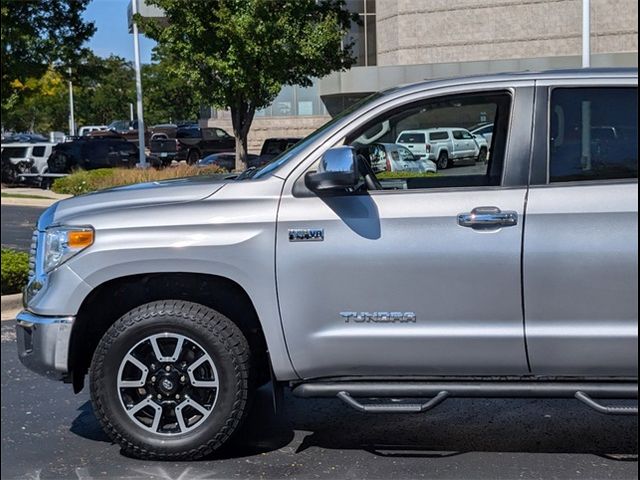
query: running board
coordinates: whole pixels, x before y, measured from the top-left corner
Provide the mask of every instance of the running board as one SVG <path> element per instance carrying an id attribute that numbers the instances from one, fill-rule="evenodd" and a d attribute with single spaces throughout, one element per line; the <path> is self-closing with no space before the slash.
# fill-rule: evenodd
<path id="1" fill-rule="evenodd" d="M 314 381 L 293 386 L 292 393 L 299 397 L 337 397 L 350 406 L 361 412 L 372 413 L 416 413 L 428 411 L 451 397 L 512 398 L 576 398 L 600 413 L 622 415 L 637 415 L 637 407 L 625 407 L 605 406 L 595 401 L 592 397 L 602 399 L 638 399 L 638 386 L 637 382 L 609 381 L 588 382 L 572 381 L 457 381 L 453 380 L 437 381 L 350 381 Z M 431 398 L 424 403 L 361 403 L 358 398 L 388 398 L 392 399 Z"/>
<path id="2" fill-rule="evenodd" d="M 388 403 L 372 404 L 365 404 L 361 403 L 344 391 L 337 393 L 337 397 L 353 408 L 364 413 L 421 413 L 431 409 L 441 403 L 449 396 L 449 392 L 443 391 L 439 392 L 435 397 L 425 403 L 419 404 Z"/>
<path id="3" fill-rule="evenodd" d="M 600 413 L 612 415 L 638 415 L 638 407 L 616 406 L 606 406 L 599 403 L 594 400 L 587 394 L 581 391 L 575 392 L 575 397 L 583 403 Z"/>

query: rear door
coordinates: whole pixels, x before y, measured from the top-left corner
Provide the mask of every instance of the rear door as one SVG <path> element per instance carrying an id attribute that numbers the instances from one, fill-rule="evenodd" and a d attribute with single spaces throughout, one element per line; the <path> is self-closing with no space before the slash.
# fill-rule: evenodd
<path id="1" fill-rule="evenodd" d="M 638 352 L 637 338 L 638 330 L 638 217 L 637 78 L 584 83 L 580 80 L 541 84 L 538 90 L 539 117 L 536 121 L 536 142 L 531 185 L 527 203 L 523 264 L 524 298 L 527 343 L 532 372 L 540 375 L 637 376 Z M 628 136 L 619 135 L 604 148 L 592 132 L 604 127 L 634 132 Z"/>

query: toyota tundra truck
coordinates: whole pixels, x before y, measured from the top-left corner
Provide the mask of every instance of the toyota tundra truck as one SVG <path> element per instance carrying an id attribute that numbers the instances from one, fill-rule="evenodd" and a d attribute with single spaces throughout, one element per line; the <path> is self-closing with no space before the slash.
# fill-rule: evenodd
<path id="1" fill-rule="evenodd" d="M 603 414 L 638 414 L 638 214 L 637 69 L 588 70 L 495 75 L 424 82 L 377 93 L 356 104 L 262 168 L 226 180 L 198 177 L 121 187 L 59 201 L 42 214 L 33 235 L 29 281 L 24 291 L 24 310 L 17 317 L 18 357 L 28 368 L 81 390 L 87 375 L 94 412 L 107 434 L 128 454 L 143 458 L 186 459 L 201 457 L 221 447 L 242 424 L 256 388 L 269 383 L 276 399 L 285 387 L 296 396 L 337 398 L 361 413 L 424 413 L 452 397 L 576 398 L 575 408 L 592 409 Z M 376 177 L 365 147 L 373 141 L 391 143 L 404 128 L 430 128 L 439 123 L 454 126 L 482 120 L 494 124 L 489 157 L 486 164 L 427 175 L 403 172 Z M 606 149 L 599 148 L 593 129 L 603 125 L 633 134 L 610 138 Z"/>

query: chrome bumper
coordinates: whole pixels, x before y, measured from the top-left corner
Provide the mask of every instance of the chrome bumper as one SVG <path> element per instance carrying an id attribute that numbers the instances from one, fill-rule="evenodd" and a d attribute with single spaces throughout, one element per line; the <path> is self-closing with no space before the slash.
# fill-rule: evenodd
<path id="1" fill-rule="evenodd" d="M 36 315 L 27 311 L 23 311 L 18 314 L 16 329 L 19 359 L 27 368 L 41 375 L 58 380 L 64 379 L 69 372 L 68 367 L 69 347 L 72 328 L 75 317 L 71 316 L 57 317 Z"/>

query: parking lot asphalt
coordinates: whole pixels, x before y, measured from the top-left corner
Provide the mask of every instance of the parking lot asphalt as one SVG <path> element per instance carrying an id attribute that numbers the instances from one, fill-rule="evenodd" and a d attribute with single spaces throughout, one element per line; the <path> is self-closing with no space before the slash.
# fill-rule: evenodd
<path id="1" fill-rule="evenodd" d="M 20 206 L 14 205 L 3 205 L 1 207 L 1 216 L 2 220 L 1 231 L 1 241 L 2 247 L 28 251 L 30 246 L 31 238 L 37 219 L 44 210 L 43 207 Z"/>
<path id="2" fill-rule="evenodd" d="M 70 386 L 41 378 L 24 368 L 17 359 L 13 322 L 2 322 L 1 383 L 2 409 L 1 479 L 143 479 L 276 478 L 379 479 L 447 478 L 500 479 L 637 478 L 638 423 L 636 417 L 603 416 L 572 400 L 507 400 L 451 399 L 430 412 L 418 415 L 386 414 L 368 416 L 351 410 L 338 400 L 303 400 L 285 394 L 282 411 L 274 415 L 269 388 L 261 388 L 249 419 L 235 444 L 204 460 L 189 462 L 149 462 L 126 457 L 103 433 L 94 415 L 86 389 L 78 395 L 73 394 Z"/>

